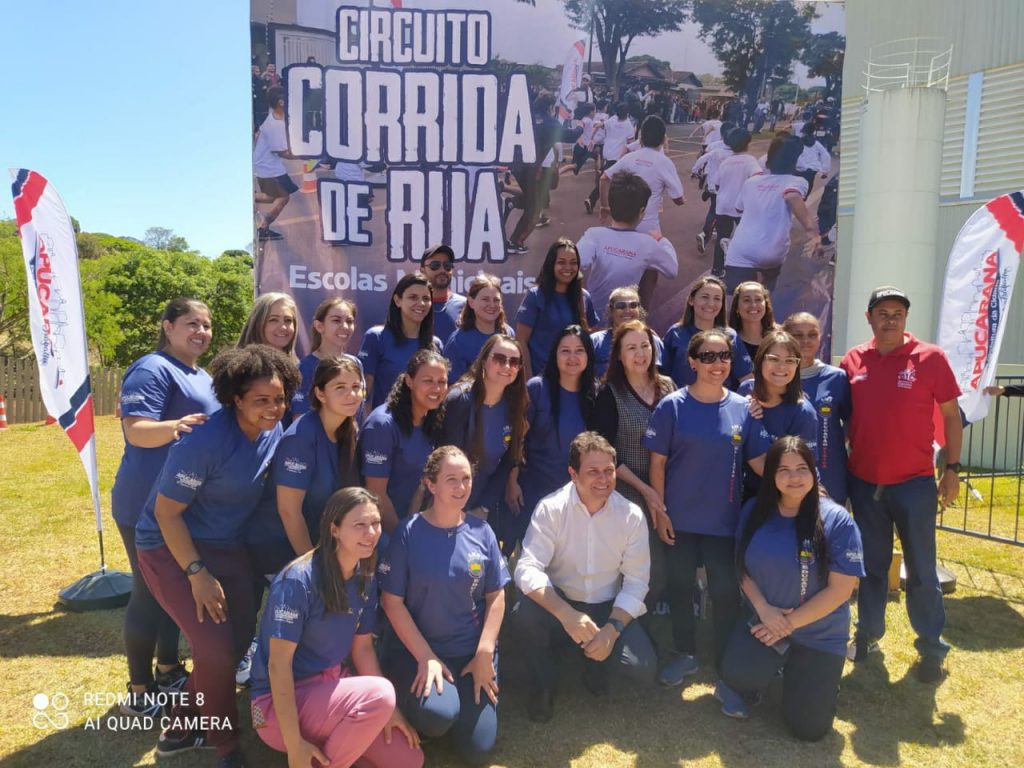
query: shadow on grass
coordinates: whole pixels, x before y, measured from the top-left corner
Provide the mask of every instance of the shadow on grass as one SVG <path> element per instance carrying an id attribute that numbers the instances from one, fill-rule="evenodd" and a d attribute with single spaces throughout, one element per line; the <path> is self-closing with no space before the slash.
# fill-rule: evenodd
<path id="1" fill-rule="evenodd" d="M 72 613 L 56 608 L 52 611 L 0 616 L 0 658 L 14 658 L 22 656 L 40 656 L 102 658 L 125 654 L 121 634 L 124 613 L 122 609 L 81 613 Z"/>
<path id="2" fill-rule="evenodd" d="M 955 598 L 946 597 L 944 601 L 947 621 L 943 636 L 952 645 L 960 649 L 974 651 L 992 651 L 1024 648 L 1024 617 L 1003 599 L 986 595 Z"/>

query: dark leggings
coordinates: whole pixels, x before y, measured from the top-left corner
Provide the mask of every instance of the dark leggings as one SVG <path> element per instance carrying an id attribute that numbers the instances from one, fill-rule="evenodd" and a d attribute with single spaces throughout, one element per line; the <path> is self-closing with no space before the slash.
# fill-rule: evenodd
<path id="1" fill-rule="evenodd" d="M 737 692 L 748 693 L 766 689 L 779 670 L 783 669 L 783 690 L 782 711 L 784 722 L 792 735 L 803 741 L 818 741 L 831 731 L 836 712 L 837 696 L 845 660 L 845 656 L 812 649 L 792 642 L 784 654 L 766 646 L 751 635 L 746 621 L 740 621 L 734 629 L 721 668 L 722 679 Z"/>
<path id="2" fill-rule="evenodd" d="M 124 639 L 129 671 L 129 682 L 134 685 L 150 685 L 153 681 L 153 665 L 154 650 L 159 665 L 171 666 L 179 662 L 178 648 L 180 632 L 177 626 L 151 594 L 139 569 L 135 541 L 135 527 L 117 524 L 129 560 L 132 574 L 132 590 L 124 618 Z"/>

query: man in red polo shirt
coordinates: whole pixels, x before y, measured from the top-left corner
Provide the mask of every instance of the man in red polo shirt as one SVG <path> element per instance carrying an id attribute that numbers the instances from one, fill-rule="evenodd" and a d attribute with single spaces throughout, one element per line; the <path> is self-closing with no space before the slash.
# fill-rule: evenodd
<path id="1" fill-rule="evenodd" d="M 851 382 L 852 416 L 848 432 L 850 447 L 850 497 L 855 519 L 862 534 L 866 574 L 859 587 L 855 661 L 864 660 L 884 634 L 888 571 L 892 556 L 893 527 L 900 537 L 907 574 L 906 605 L 917 638 L 915 645 L 921 657 L 916 672 L 922 682 L 936 683 L 944 677 L 943 660 L 949 648 L 940 636 L 946 619 L 936 569 L 935 524 L 938 498 L 948 505 L 958 497 L 962 424 L 957 402 L 960 391 L 944 352 L 937 346 L 920 341 L 904 330 L 911 303 L 904 292 L 892 286 L 881 286 L 871 293 L 866 316 L 875 338 L 848 351 L 841 364 Z M 936 489 L 933 452 L 934 404 L 938 403 L 945 428 L 947 464 Z"/>

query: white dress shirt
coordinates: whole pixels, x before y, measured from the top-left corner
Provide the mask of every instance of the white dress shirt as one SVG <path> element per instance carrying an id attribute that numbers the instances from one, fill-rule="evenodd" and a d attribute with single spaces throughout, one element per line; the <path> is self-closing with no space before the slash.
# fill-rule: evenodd
<path id="1" fill-rule="evenodd" d="M 615 491 L 603 508 L 591 515 L 580 499 L 572 482 L 544 498 L 535 509 L 523 543 L 522 554 L 515 570 L 515 582 L 524 595 L 546 587 L 554 587 L 562 591 L 569 600 L 592 604 L 614 600 L 614 605 L 635 618 L 645 614 L 644 600 L 649 587 L 650 557 L 647 522 L 640 508 Z"/>

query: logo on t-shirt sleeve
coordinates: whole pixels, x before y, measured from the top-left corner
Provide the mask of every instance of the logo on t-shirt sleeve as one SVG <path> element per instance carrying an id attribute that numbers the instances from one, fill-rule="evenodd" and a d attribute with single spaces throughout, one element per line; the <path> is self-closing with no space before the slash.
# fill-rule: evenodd
<path id="1" fill-rule="evenodd" d="M 296 457 L 286 457 L 283 463 L 285 470 L 291 473 L 298 474 L 305 472 L 308 468 L 307 464 Z"/>
<path id="2" fill-rule="evenodd" d="M 379 465 L 383 465 L 387 463 L 389 458 L 387 454 L 375 451 L 367 451 L 364 455 L 364 461 L 366 464 Z"/>
<path id="3" fill-rule="evenodd" d="M 126 393 L 121 396 L 120 401 L 122 406 L 142 403 L 146 401 L 146 396 L 142 393 Z"/>
<path id="4" fill-rule="evenodd" d="M 287 606 L 277 606 L 274 611 L 274 620 L 281 623 L 293 624 L 299 617 L 299 612 Z"/>
<path id="5" fill-rule="evenodd" d="M 198 489 L 203 483 L 203 479 L 193 473 L 182 470 L 175 475 L 175 480 L 178 485 L 193 491 Z"/>

